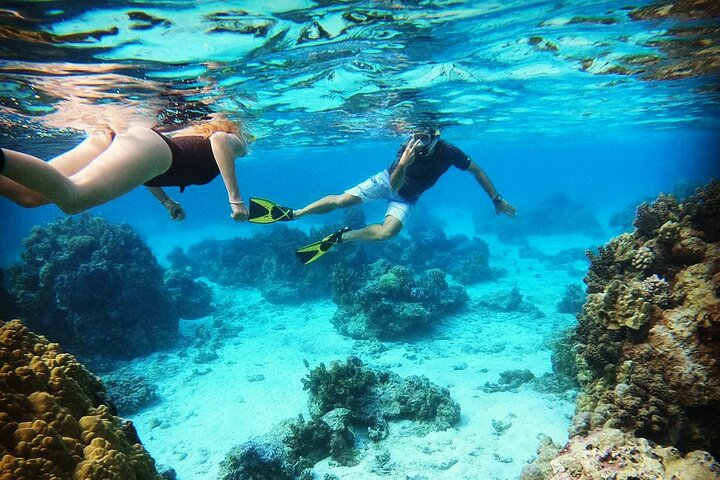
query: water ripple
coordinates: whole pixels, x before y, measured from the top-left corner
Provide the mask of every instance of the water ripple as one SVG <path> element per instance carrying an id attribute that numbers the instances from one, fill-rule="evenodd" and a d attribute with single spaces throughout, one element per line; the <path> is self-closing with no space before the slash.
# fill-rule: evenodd
<path id="1" fill-rule="evenodd" d="M 130 123 L 180 125 L 221 111 L 247 123 L 262 144 L 336 144 L 351 141 L 355 135 L 386 136 L 428 122 L 481 134 L 516 136 L 531 131 L 540 134 L 596 129 L 662 128 L 679 125 L 718 128 L 718 77 L 720 70 L 720 16 L 713 2 L 664 3 L 575 0 L 563 2 L 535 1 L 321 1 L 284 0 L 275 2 L 107 1 L 8 1 L 0 11 L 0 134 L 16 137 L 28 135 L 28 124 L 43 133 L 66 129 L 119 128 Z"/>

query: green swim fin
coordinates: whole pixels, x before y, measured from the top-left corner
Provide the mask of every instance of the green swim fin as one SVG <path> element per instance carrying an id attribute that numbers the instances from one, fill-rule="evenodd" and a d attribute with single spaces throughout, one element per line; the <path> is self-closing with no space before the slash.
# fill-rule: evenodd
<path id="1" fill-rule="evenodd" d="M 296 249 L 296 254 L 303 264 L 307 265 L 315 261 L 327 252 L 333 246 L 339 243 L 341 243 L 343 234 L 351 229 L 348 227 L 344 227 L 339 230 L 325 237 L 321 240 L 305 246 L 297 250 Z"/>
<path id="2" fill-rule="evenodd" d="M 269 200 L 255 197 L 251 197 L 249 200 L 249 213 L 248 222 L 257 223 L 263 224 L 272 223 L 279 221 L 288 221 L 293 220 L 293 209 L 281 206 Z"/>

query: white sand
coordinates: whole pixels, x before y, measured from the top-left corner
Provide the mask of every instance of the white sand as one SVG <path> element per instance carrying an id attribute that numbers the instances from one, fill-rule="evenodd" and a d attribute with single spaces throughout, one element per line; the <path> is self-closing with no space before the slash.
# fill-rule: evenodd
<path id="1" fill-rule="evenodd" d="M 511 369 L 530 369 L 537 377 L 552 370 L 547 342 L 556 332 L 576 322 L 572 315 L 556 313 L 556 307 L 568 283 L 579 283 L 586 266 L 581 260 L 571 274 L 537 260 L 518 258 L 517 247 L 507 246 L 490 237 L 491 265 L 507 269 L 508 275 L 499 281 L 479 284 L 467 289 L 471 299 L 468 310 L 447 319 L 423 339 L 413 342 L 384 343 L 389 349 L 377 354 L 373 342 L 357 341 L 339 335 L 330 322 L 336 307 L 331 301 L 311 302 L 298 306 L 278 306 L 265 302 L 257 291 L 216 288 L 216 303 L 221 306 L 222 326 L 211 318 L 181 322 L 181 331 L 192 345 L 173 352 L 165 352 L 132 362 L 135 370 L 156 384 L 162 401 L 131 417 L 145 446 L 160 465 L 172 466 L 181 480 L 218 479 L 219 465 L 229 450 L 253 436 L 265 434 L 282 420 L 308 414 L 301 379 L 309 372 L 302 361 L 306 359 L 313 369 L 320 362 L 343 361 L 350 355 L 358 355 L 367 366 L 391 369 L 402 376 L 423 374 L 436 384 L 449 388 L 452 396 L 462 407 L 461 423 L 454 428 L 420 437 L 410 434 L 409 422 L 391 423 L 390 438 L 378 443 L 359 440 L 360 464 L 346 468 L 326 460 L 315 466 L 315 478 L 322 479 L 325 473 L 333 473 L 344 479 L 517 479 L 524 464 L 533 458 L 540 434 L 546 434 L 562 444 L 567 439 L 567 429 L 575 404 L 557 395 L 539 393 L 526 384 L 515 392 L 486 393 L 478 387 L 498 381 L 500 372 Z M 492 311 L 477 305 L 478 299 L 513 288 L 517 286 L 525 298 L 547 315 L 541 319 L 532 314 Z M 571 247 L 584 247 L 592 241 L 584 237 L 534 238 L 532 247 L 549 254 Z M 215 350 L 219 358 L 206 363 L 194 362 L 199 351 Z M 491 420 L 510 421 L 513 425 L 502 435 L 497 435 Z"/>

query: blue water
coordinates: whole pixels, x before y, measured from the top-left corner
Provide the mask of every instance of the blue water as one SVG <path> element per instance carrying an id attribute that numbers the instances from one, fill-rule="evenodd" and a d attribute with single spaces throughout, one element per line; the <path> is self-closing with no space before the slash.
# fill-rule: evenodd
<path id="1" fill-rule="evenodd" d="M 694 18 L 682 13 L 633 19 L 650 1 L 489 2 L 284 0 L 269 2 L 9 1 L 0 15 L 0 145 L 49 159 L 81 141 L 84 131 L 107 125 L 119 129 L 139 122 L 171 128 L 220 112 L 244 124 L 258 138 L 249 155 L 236 162 L 242 197 L 261 196 L 298 208 L 327 193 L 339 193 L 389 165 L 412 127 L 430 122 L 442 129 L 442 138 L 460 147 L 488 173 L 501 195 L 518 209 L 518 222 L 538 207 L 560 193 L 598 219 L 601 231 L 549 231 L 542 224 L 520 234 L 534 249 L 552 253 L 567 248 L 582 249 L 602 244 L 623 230 L 609 219 L 663 192 L 680 194 L 720 176 L 720 112 L 718 94 L 720 71 L 711 47 L 718 48 L 718 17 Z M 563 436 L 573 408 L 571 401 L 538 395 L 494 397 L 476 393 L 479 386 L 508 368 L 530 367 L 537 376 L 552 370 L 545 340 L 574 321 L 572 315 L 556 315 L 555 306 L 567 284 L 581 284 L 586 265 L 581 258 L 563 271 L 522 256 L 513 240 L 495 235 L 494 226 L 509 219 L 495 217 L 490 200 L 470 176 L 453 168 L 419 201 L 410 222 L 439 221 L 447 234 L 481 235 L 490 245 L 490 265 L 508 270 L 504 279 L 467 287 L 473 302 L 517 286 L 547 317 L 500 314 L 488 317 L 468 311 L 445 331 L 418 344 L 396 344 L 378 360 L 405 375 L 432 372 L 465 401 L 460 435 L 449 443 L 465 437 L 488 443 L 487 452 L 459 450 L 464 457 L 482 460 L 464 475 L 437 478 L 513 478 L 534 453 L 535 435 L 543 432 Z M 294 308 L 269 305 L 257 293 L 214 287 L 230 310 L 237 309 L 246 337 L 223 339 L 224 357 L 207 377 L 194 377 L 186 358 L 192 347 L 138 360 L 134 366 L 161 384 L 164 403 L 132 417 L 152 456 L 177 469 L 180 479 L 211 478 L 225 452 L 248 435 L 265 433 L 274 423 L 297 414 L 305 399 L 290 390 L 306 372 L 296 356 L 307 355 L 313 364 L 362 352 L 363 344 L 339 336 L 328 322 L 335 308 L 329 298 Z M 186 208 L 187 220 L 175 223 L 144 188 L 90 211 L 114 223 L 125 222 L 137 230 L 162 265 L 173 246 L 187 247 L 207 238 L 251 237 L 274 227 L 232 222 L 220 177 L 206 186 L 167 191 Z M 0 197 L 0 268 L 18 263 L 30 230 L 65 216 L 53 205 L 28 211 Z M 183 437 L 209 441 L 205 415 L 235 415 L 241 427 L 221 433 L 228 441 L 203 454 L 182 443 Z M 521 434 L 495 438 L 477 425 L 510 413 L 519 415 L 516 424 L 537 422 Z M 216 385 L 238 387 L 231 398 L 244 397 L 243 407 L 226 413 L 227 399 L 201 397 L 217 393 Z M 306 230 L 339 221 L 341 212 L 306 218 L 291 225 Z M 212 319 L 180 322 L 182 336 L 191 343 L 200 326 L 212 330 Z M 368 222 L 380 221 L 385 205 L 365 205 Z M 269 397 L 277 393 L 289 395 L 270 413 L 262 409 Z M 248 385 L 244 378 L 263 372 L 268 382 Z M 449 367 L 460 361 L 471 365 L 466 373 Z M 321 260 L 329 263 L 343 254 L 340 249 Z M 511 462 L 497 460 L 511 450 Z"/>

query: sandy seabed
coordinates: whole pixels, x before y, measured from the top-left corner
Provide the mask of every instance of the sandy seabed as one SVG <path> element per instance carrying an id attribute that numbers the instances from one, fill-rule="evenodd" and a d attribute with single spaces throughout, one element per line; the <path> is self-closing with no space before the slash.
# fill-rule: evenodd
<path id="1" fill-rule="evenodd" d="M 470 298 L 466 311 L 447 318 L 430 331 L 411 341 L 385 342 L 355 340 L 340 335 L 330 322 L 336 308 L 332 301 L 314 301 L 290 306 L 267 303 L 256 290 L 230 289 L 213 285 L 218 311 L 211 317 L 181 322 L 181 334 L 187 338 L 187 346 L 134 361 L 127 367 L 156 385 L 160 401 L 131 416 L 141 439 L 159 465 L 174 468 L 179 480 L 218 479 L 220 464 L 230 449 L 255 436 L 266 434 L 281 421 L 302 415 L 308 420 L 307 397 L 301 381 L 311 367 L 356 355 L 370 368 L 390 369 L 402 376 L 424 375 L 437 385 L 449 388 L 452 397 L 462 408 L 461 422 L 453 428 L 417 437 L 410 421 L 390 422 L 390 437 L 375 444 L 356 432 L 359 464 L 346 468 L 326 459 L 315 466 L 315 478 L 322 479 L 327 472 L 345 479 L 518 479 L 523 466 L 534 457 L 541 433 L 563 444 L 574 408 L 572 394 L 540 393 L 528 383 L 513 391 L 487 393 L 480 387 L 497 382 L 502 371 L 528 368 L 538 377 L 552 371 L 549 342 L 559 331 L 576 323 L 573 315 L 556 313 L 567 284 L 580 284 L 587 267 L 581 260 L 558 267 L 536 259 L 519 257 L 517 246 L 509 246 L 488 235 L 492 266 L 508 271 L 503 279 L 467 287 Z M 479 305 L 479 301 L 517 286 L 525 299 L 545 314 L 544 318 L 532 313 L 494 311 Z M 594 242 L 583 235 L 529 238 L 532 249 L 550 255 L 569 248 L 586 248 Z M 512 424 L 503 434 L 493 427 L 493 420 Z"/>

